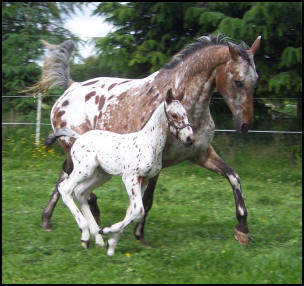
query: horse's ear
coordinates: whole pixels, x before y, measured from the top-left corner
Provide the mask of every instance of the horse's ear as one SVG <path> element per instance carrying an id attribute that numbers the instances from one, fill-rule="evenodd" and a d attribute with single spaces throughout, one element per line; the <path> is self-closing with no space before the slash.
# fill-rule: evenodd
<path id="1" fill-rule="evenodd" d="M 233 60 L 237 60 L 239 57 L 239 55 L 237 49 L 232 45 L 234 44 L 228 43 L 229 50 L 231 57 Z"/>
<path id="2" fill-rule="evenodd" d="M 171 100 L 174 100 L 174 96 L 173 95 L 171 87 L 167 92 L 166 99 L 165 99 L 168 105 L 169 104 L 173 101 Z"/>
<path id="3" fill-rule="evenodd" d="M 184 89 L 177 97 L 176 99 L 180 101 L 181 102 L 184 96 Z"/>
<path id="4" fill-rule="evenodd" d="M 253 55 L 255 54 L 258 49 L 259 49 L 261 40 L 261 36 L 258 36 L 258 37 L 254 42 L 249 50 Z"/>

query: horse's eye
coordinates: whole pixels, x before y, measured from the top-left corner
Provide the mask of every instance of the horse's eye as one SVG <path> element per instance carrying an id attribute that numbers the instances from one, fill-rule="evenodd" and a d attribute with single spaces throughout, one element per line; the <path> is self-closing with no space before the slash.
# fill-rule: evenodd
<path id="1" fill-rule="evenodd" d="M 241 81 L 237 80 L 234 81 L 236 86 L 239 88 L 243 87 L 243 85 Z"/>
<path id="2" fill-rule="evenodd" d="M 173 113 L 172 116 L 173 119 L 177 119 L 178 117 L 176 113 Z"/>

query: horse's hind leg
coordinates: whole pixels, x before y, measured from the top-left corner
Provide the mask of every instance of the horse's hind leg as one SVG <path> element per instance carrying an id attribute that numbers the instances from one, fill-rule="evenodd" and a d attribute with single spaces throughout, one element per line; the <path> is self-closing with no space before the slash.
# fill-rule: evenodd
<path id="1" fill-rule="evenodd" d="M 97 204 L 97 199 L 98 199 L 96 195 L 95 194 L 91 192 L 89 195 L 88 199 L 88 203 L 91 211 L 98 225 L 100 224 L 100 212 L 99 208 Z"/>
<path id="2" fill-rule="evenodd" d="M 141 242 L 144 246 L 149 247 L 150 247 L 148 243 L 146 241 L 144 235 L 144 230 L 146 218 L 148 213 L 152 206 L 153 200 L 153 196 L 156 185 L 158 179 L 158 175 L 156 175 L 156 176 L 150 179 L 147 187 L 144 193 L 143 198 L 143 202 L 145 213 L 143 219 L 139 222 L 137 224 L 134 229 L 134 234 L 135 238 Z"/>
<path id="3" fill-rule="evenodd" d="M 50 221 L 55 207 L 59 199 L 60 195 L 59 191 L 58 190 L 58 185 L 66 178 L 67 174 L 62 170 L 60 173 L 58 180 L 51 196 L 47 204 L 44 209 L 41 217 L 42 219 L 42 228 L 46 230 L 51 230 L 51 226 Z"/>
<path id="4" fill-rule="evenodd" d="M 242 245 L 247 245 L 249 241 L 249 232 L 247 222 L 247 211 L 244 200 L 242 194 L 240 178 L 236 171 L 225 163 L 220 156 L 216 153 L 211 145 L 210 146 L 206 153 L 201 153 L 200 156 L 192 161 L 210 170 L 226 177 L 230 183 L 232 187 L 235 201 L 236 209 L 236 216 L 238 220 L 239 224 L 235 227 L 234 234 L 234 238 Z"/>

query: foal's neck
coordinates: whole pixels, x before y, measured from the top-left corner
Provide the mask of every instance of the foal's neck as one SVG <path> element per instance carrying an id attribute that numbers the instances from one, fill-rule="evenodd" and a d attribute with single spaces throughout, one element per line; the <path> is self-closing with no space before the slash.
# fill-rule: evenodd
<path id="1" fill-rule="evenodd" d="M 151 144 L 157 148 L 160 153 L 164 147 L 167 137 L 169 129 L 168 127 L 167 120 L 164 109 L 165 108 L 165 104 L 163 101 L 156 109 L 147 123 L 142 130 L 143 134 L 148 137 Z"/>

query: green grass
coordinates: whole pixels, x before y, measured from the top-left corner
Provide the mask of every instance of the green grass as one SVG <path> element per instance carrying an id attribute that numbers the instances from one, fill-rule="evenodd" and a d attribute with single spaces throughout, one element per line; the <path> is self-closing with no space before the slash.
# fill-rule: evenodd
<path id="1" fill-rule="evenodd" d="M 28 142 L 32 139 L 25 137 L 17 141 L 11 138 L 3 139 L 2 220 L 2 283 L 65 283 L 69 284 L 84 283 L 202 283 L 206 284 L 221 283 L 230 284 L 248 283 L 269 284 L 302 283 L 302 179 L 301 160 L 298 155 L 291 152 L 291 145 L 283 146 L 283 142 L 239 142 L 234 144 L 221 136 L 216 136 L 214 144 L 224 160 L 237 170 L 241 178 L 245 202 L 248 209 L 248 223 L 252 239 L 247 247 L 240 246 L 233 238 L 233 229 L 236 224 L 234 199 L 230 185 L 224 178 L 187 162 L 163 170 L 157 185 L 153 207 L 149 214 L 146 225 L 146 238 L 152 247 L 146 248 L 133 238 L 133 226 L 127 228 L 118 245 L 114 257 L 107 257 L 106 250 L 95 247 L 93 239 L 89 250 L 83 250 L 80 245 L 80 235 L 77 225 L 69 211 L 60 200 L 52 218 L 53 231 L 47 232 L 41 229 L 41 213 L 54 187 L 64 156 L 58 151 L 48 152 L 40 146 L 34 147 Z M 119 177 L 115 177 L 96 192 L 102 216 L 102 225 L 109 225 L 120 220 L 124 217 L 128 201 L 127 194 Z"/>

